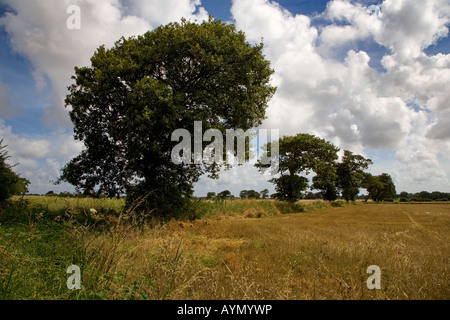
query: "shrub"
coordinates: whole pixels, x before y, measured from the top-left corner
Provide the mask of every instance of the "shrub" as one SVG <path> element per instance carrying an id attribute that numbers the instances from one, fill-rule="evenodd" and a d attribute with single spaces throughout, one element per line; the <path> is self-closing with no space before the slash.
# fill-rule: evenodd
<path id="1" fill-rule="evenodd" d="M 2 146 L 3 140 L 0 140 L 0 203 L 2 203 L 10 197 L 10 196 L 19 194 L 24 193 L 28 191 L 27 186 L 30 182 L 26 179 L 22 178 L 18 175 L 12 170 L 12 166 L 6 162 L 9 157 L 6 150 L 5 151 L 6 146 Z"/>
<path id="2" fill-rule="evenodd" d="M 335 202 L 331 202 L 331 206 L 334 207 L 342 207 L 346 204 L 345 203 L 344 201 L 333 201 Z"/>

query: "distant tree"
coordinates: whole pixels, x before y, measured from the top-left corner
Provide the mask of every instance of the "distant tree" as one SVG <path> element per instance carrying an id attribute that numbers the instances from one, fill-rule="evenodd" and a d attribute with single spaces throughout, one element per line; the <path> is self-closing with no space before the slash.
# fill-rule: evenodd
<path id="1" fill-rule="evenodd" d="M 397 194 L 396 188 L 391 176 L 390 175 L 386 173 L 382 173 L 382 174 L 378 176 L 379 181 L 381 182 L 383 186 L 381 192 L 379 196 L 379 201 L 381 201 L 389 199 L 394 199 L 396 196 L 396 192 Z"/>
<path id="2" fill-rule="evenodd" d="M 55 194 L 55 192 L 51 190 L 49 191 L 44 195 L 49 196 L 54 196 Z"/>
<path id="3" fill-rule="evenodd" d="M 366 188 L 369 196 L 372 200 L 377 202 L 382 201 L 386 199 L 391 199 L 395 198 L 396 194 L 396 189 L 394 184 L 390 175 L 386 173 L 384 173 L 378 176 L 374 176 L 370 174 L 366 173 L 362 183 L 362 187 Z"/>
<path id="4" fill-rule="evenodd" d="M 337 178 L 338 180 L 337 171 L 337 164 L 334 162 L 329 162 L 324 165 L 317 171 L 316 176 L 314 176 L 312 180 L 313 182 L 313 189 L 320 190 L 322 195 L 323 199 L 329 201 L 333 201 L 337 199 L 339 193 L 337 185 L 338 183 Z"/>
<path id="5" fill-rule="evenodd" d="M 401 198 L 409 199 L 412 195 L 411 195 L 407 192 L 404 191 L 400 193 L 399 196 Z"/>
<path id="6" fill-rule="evenodd" d="M 192 135 L 195 121 L 201 121 L 204 128 L 215 128 L 225 135 L 227 129 L 238 129 L 246 130 L 258 126 L 265 117 L 267 105 L 276 90 L 269 81 L 273 72 L 264 56 L 262 43 L 254 45 L 246 41 L 245 33 L 236 30 L 235 25 L 212 19 L 200 23 L 185 21 L 164 25 L 136 37 L 122 38 L 111 48 L 99 47 L 90 60 L 91 66 L 75 67 L 74 84 L 69 87 L 70 92 L 65 101 L 74 126 L 75 138 L 83 142 L 85 147 L 81 153 L 64 166 L 59 182 L 67 181 L 86 194 L 106 193 L 111 197 L 127 194 L 127 205 L 131 205 L 138 199 L 143 199 L 142 205 L 153 210 L 160 216 L 169 215 L 180 209 L 193 194 L 193 185 L 204 174 L 217 178 L 222 164 L 175 163 L 172 158 L 172 150 L 181 141 L 171 141 L 175 129 L 187 129 Z M 195 147 L 182 153 L 190 160 L 195 153 Z M 204 141 L 201 149 L 205 150 L 209 143 Z"/>
<path id="7" fill-rule="evenodd" d="M 229 190 L 225 190 L 217 194 L 216 198 L 220 200 L 224 200 L 227 199 L 232 198 L 232 195 L 230 191 Z"/>
<path id="8" fill-rule="evenodd" d="M 306 199 L 310 200 L 315 199 L 315 194 L 313 192 L 309 191 L 310 192 L 307 192 L 304 198 L 305 199 Z"/>
<path id="9" fill-rule="evenodd" d="M 269 190 L 267 189 L 262 189 L 264 190 L 260 191 L 261 198 L 264 199 L 268 198 Z"/>
<path id="10" fill-rule="evenodd" d="M 438 193 L 436 192 L 431 193 L 427 191 L 423 191 L 413 194 L 410 200 L 413 201 L 417 201 L 426 202 L 435 201 L 437 196 L 438 196 Z M 443 194 L 441 193 L 442 200 L 446 200 L 448 198 L 448 194 Z"/>
<path id="11" fill-rule="evenodd" d="M 260 197 L 260 193 L 256 192 L 258 191 L 252 190 L 248 190 L 247 193 L 247 198 L 252 199 L 259 199 Z"/>
<path id="12" fill-rule="evenodd" d="M 431 198 L 435 201 L 440 199 L 443 198 L 443 194 L 442 193 L 437 191 L 433 191 L 432 193 L 431 191 Z"/>
<path id="13" fill-rule="evenodd" d="M 317 172 L 321 169 L 333 163 L 338 158 L 337 153 L 339 149 L 330 143 L 313 135 L 307 134 L 298 134 L 295 136 L 286 136 L 277 141 L 279 148 L 279 167 L 278 172 L 281 176 L 268 180 L 275 184 L 276 196 L 279 199 L 294 202 L 301 198 L 303 192 L 308 186 L 308 179 L 299 175 L 304 174 L 308 174 L 312 171 Z M 271 164 L 264 164 L 259 161 L 254 165 L 262 172 L 270 168 Z M 263 148 L 266 150 L 271 150 L 271 143 L 269 143 Z"/>
<path id="14" fill-rule="evenodd" d="M 243 190 L 239 193 L 239 197 L 243 199 L 249 198 L 248 197 L 248 192 L 247 190 Z"/>
<path id="15" fill-rule="evenodd" d="M 360 155 L 356 155 L 349 151 L 345 149 L 344 154 L 341 162 L 337 164 L 337 168 L 336 172 L 337 176 L 337 185 L 342 191 L 342 198 L 347 201 L 355 201 L 357 195 L 365 177 L 365 172 L 372 163 L 372 159 L 367 159 Z"/>
<path id="16" fill-rule="evenodd" d="M 307 193 L 304 198 L 305 199 L 313 200 L 314 199 L 323 199 L 323 195 L 322 192 L 315 192 L 315 193 L 311 191 Z"/>
<path id="17" fill-rule="evenodd" d="M 379 194 L 380 194 L 383 187 L 383 185 L 376 175 L 374 176 L 368 173 L 366 173 L 362 181 L 361 186 L 367 190 L 368 194 L 366 198 L 366 200 L 371 199 L 378 202 L 379 200 Z"/>
<path id="18" fill-rule="evenodd" d="M 432 194 L 430 192 L 426 191 L 422 191 L 417 194 L 418 197 L 425 200 L 425 199 L 428 200 L 433 200 Z"/>
<path id="19" fill-rule="evenodd" d="M 206 198 L 209 199 L 214 199 L 216 195 L 216 193 L 214 192 L 208 192 Z"/>
<path id="20" fill-rule="evenodd" d="M 290 202 L 294 202 L 302 198 L 302 192 L 307 189 L 308 185 L 308 179 L 302 176 L 294 175 L 282 175 L 280 178 L 269 180 L 276 183 L 275 188 L 276 193 L 275 194 L 275 198 L 280 200 L 284 200 Z"/>
<path id="21" fill-rule="evenodd" d="M 62 192 L 60 192 L 58 196 L 61 197 L 73 197 L 75 196 L 71 193 L 66 191 Z"/>
<path id="22" fill-rule="evenodd" d="M 324 199 L 325 201 L 324 196 L 322 192 L 316 192 L 315 194 L 314 192 L 315 199 Z"/>

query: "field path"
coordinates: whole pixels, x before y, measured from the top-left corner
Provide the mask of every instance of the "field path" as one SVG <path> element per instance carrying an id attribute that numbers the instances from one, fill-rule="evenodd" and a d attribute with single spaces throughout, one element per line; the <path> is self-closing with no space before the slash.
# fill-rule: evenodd
<path id="1" fill-rule="evenodd" d="M 402 209 L 401 212 L 403 212 L 410 220 L 413 224 L 415 226 L 420 229 L 425 231 L 440 241 L 442 241 L 444 244 L 449 245 L 449 242 L 447 241 L 441 236 L 437 233 L 435 231 L 431 230 L 422 224 L 420 223 L 415 219 L 413 217 L 409 211 L 407 210 Z"/>

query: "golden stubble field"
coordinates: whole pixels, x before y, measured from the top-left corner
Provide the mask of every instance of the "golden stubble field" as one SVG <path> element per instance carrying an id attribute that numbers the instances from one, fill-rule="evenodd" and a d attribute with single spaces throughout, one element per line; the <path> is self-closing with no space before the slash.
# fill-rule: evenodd
<path id="1" fill-rule="evenodd" d="M 449 269 L 450 255 L 450 204 L 373 204 L 369 203 L 309 212 L 257 218 L 245 216 L 217 216 L 192 222 L 171 221 L 163 226 L 142 232 L 124 232 L 118 241 L 107 238 L 97 239 L 92 248 L 98 248 L 98 252 L 114 252 L 110 272 L 121 277 L 115 288 L 114 282 L 105 283 L 112 292 L 120 292 L 121 288 L 132 283 L 148 293 L 151 299 L 394 299 L 450 299 Z M 366 282 L 370 274 L 366 273 L 369 265 L 377 265 L 381 270 L 381 289 L 368 290 Z"/>

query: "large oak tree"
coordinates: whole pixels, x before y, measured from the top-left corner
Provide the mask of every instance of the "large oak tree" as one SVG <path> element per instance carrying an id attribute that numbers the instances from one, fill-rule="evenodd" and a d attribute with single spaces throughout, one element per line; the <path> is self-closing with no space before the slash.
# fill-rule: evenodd
<path id="1" fill-rule="evenodd" d="M 169 214 L 181 206 L 192 194 L 193 185 L 203 173 L 217 173 L 220 167 L 216 164 L 208 165 L 176 164 L 171 161 L 171 150 L 177 142 L 171 141 L 171 135 L 175 129 L 184 128 L 193 133 L 194 121 L 202 121 L 203 128 L 215 128 L 224 133 L 226 129 L 238 128 L 246 130 L 259 125 L 264 118 L 267 103 L 276 90 L 268 82 L 273 71 L 262 53 L 263 44 L 252 45 L 247 42 L 244 33 L 236 30 L 235 26 L 211 19 L 207 22 L 197 23 L 185 21 L 161 26 L 140 36 L 120 40 L 110 49 L 100 46 L 92 57 L 90 66 L 75 67 L 74 84 L 69 87 L 70 93 L 66 98 L 66 105 L 71 107 L 70 117 L 74 125 L 75 138 L 84 143 L 84 148 L 80 155 L 73 159 L 64 167 L 59 181 L 68 181 L 86 194 L 104 193 L 111 197 L 126 193 L 128 203 L 142 196 L 146 197 L 146 205 L 160 214 Z"/>

